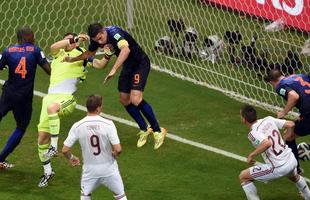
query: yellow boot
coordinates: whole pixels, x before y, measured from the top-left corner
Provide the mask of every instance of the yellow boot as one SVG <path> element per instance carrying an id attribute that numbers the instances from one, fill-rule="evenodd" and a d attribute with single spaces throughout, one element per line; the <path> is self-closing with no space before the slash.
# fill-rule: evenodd
<path id="1" fill-rule="evenodd" d="M 167 134 L 167 130 L 165 128 L 161 128 L 161 132 L 155 132 L 153 133 L 155 142 L 154 147 L 155 151 L 156 150 L 161 147 L 164 142 L 165 138 Z"/>

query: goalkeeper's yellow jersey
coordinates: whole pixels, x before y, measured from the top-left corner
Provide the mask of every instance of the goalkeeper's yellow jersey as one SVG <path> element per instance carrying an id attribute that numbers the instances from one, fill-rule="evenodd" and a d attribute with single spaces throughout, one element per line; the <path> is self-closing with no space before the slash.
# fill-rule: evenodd
<path id="1" fill-rule="evenodd" d="M 71 56 L 69 57 L 74 57 L 78 56 L 83 53 L 82 52 L 82 51 L 75 49 L 69 52 L 67 52 L 63 49 L 61 49 L 57 54 L 53 55 L 53 60 L 51 64 L 51 68 L 50 83 L 49 87 L 51 88 L 68 79 L 78 78 L 85 79 L 86 73 L 84 62 L 83 60 L 75 62 L 63 62 L 64 57 Z M 84 49 L 81 50 L 85 51 Z"/>

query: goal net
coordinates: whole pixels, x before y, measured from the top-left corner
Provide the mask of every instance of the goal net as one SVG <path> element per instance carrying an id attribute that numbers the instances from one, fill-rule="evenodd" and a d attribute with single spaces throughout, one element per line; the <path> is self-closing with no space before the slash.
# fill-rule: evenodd
<path id="1" fill-rule="evenodd" d="M 252 0 L 239 1 L 231 0 L 146 0 L 142 1 L 132 0 L 125 1 L 115 0 L 110 7 L 109 21 L 127 27 L 134 36 L 143 46 L 146 51 L 151 57 L 154 69 L 194 83 L 218 90 L 240 101 L 257 105 L 269 110 L 278 110 L 279 106 L 283 106 L 283 100 L 274 93 L 272 87 L 263 81 L 263 77 L 270 68 L 279 68 L 287 75 L 294 73 L 309 73 L 309 47 L 304 46 L 307 40 L 310 29 L 310 1 L 296 0 L 279 1 Z"/>
<path id="2" fill-rule="evenodd" d="M 88 24 L 94 21 L 100 21 L 105 24 L 107 20 L 105 11 L 108 9 L 108 1 L 94 0 L 89 1 L 85 0 L 59 0 L 55 1 L 49 0 L 40 1 L 36 0 L 9 0 L 0 2 L 0 34 L 1 50 L 12 44 L 16 43 L 16 32 L 18 28 L 27 25 L 35 32 L 36 44 L 48 53 L 49 47 L 56 40 L 61 39 L 66 32 L 75 32 L 77 33 L 86 32 Z"/>
<path id="3" fill-rule="evenodd" d="M 99 21 L 106 25 L 117 25 L 128 30 L 141 45 L 151 59 L 153 69 L 170 74 L 175 77 L 220 91 L 240 101 L 257 105 L 269 110 L 276 110 L 284 103 L 263 80 L 266 71 L 272 68 L 277 67 L 287 74 L 294 73 L 309 73 L 310 42 L 307 35 L 310 30 L 310 1 L 304 0 L 246 0 L 242 1 L 230 0 L 117 0 L 110 1 L 94 0 L 59 0 L 55 1 L 15 0 L 9 0 L 0 2 L 1 18 L 0 28 L 1 40 L 1 50 L 16 41 L 15 32 L 18 27 L 27 24 L 35 31 L 37 44 L 44 50 L 48 52 L 48 46 L 58 38 L 68 31 L 78 32 L 85 32 L 89 23 Z"/>

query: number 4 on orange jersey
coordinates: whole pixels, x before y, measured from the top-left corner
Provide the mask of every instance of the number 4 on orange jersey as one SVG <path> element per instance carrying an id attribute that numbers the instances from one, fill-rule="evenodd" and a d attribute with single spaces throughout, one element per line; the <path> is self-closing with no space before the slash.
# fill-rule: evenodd
<path id="1" fill-rule="evenodd" d="M 20 61 L 15 70 L 16 75 L 17 74 L 20 74 L 23 80 L 24 79 L 26 78 L 27 71 L 26 68 L 26 57 L 22 57 L 20 60 Z"/>

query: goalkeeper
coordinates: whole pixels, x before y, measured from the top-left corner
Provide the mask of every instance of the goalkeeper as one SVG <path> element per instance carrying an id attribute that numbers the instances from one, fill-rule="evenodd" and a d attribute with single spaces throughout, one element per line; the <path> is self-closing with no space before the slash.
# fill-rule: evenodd
<path id="1" fill-rule="evenodd" d="M 148 135 L 153 134 L 155 142 L 154 147 L 155 150 L 161 147 L 164 142 L 167 133 L 166 129 L 160 127 L 151 106 L 143 97 L 143 93 L 147 80 L 150 69 L 150 60 L 140 46 L 129 33 L 117 26 L 112 26 L 104 27 L 99 23 L 95 23 L 88 26 L 88 34 L 91 39 L 90 44 L 87 51 L 80 55 L 75 57 L 69 56 L 65 58 L 65 61 L 70 62 L 86 59 L 91 56 L 95 55 L 98 48 L 103 48 L 105 53 L 104 57 L 99 64 L 102 68 L 107 64 L 112 55 L 116 55 L 117 58 L 111 70 L 105 79 L 105 83 L 114 76 L 118 69 L 122 67 L 118 82 L 118 88 L 120 96 L 120 101 L 130 116 L 136 121 L 140 128 L 139 137 L 137 144 L 137 147 L 142 147 L 147 141 Z M 151 129 L 148 127 L 144 117 L 147 119 L 151 126 Z"/>
<path id="2" fill-rule="evenodd" d="M 78 36 L 74 33 L 66 33 L 63 39 L 51 45 L 50 49 L 53 57 L 53 60 L 51 64 L 51 70 L 50 83 L 47 95 L 43 98 L 40 119 L 38 126 L 38 149 L 39 157 L 44 169 L 44 173 L 38 185 L 40 187 L 44 187 L 48 185 L 48 181 L 53 177 L 54 173 L 51 166 L 50 159 L 57 154 L 57 146 L 60 127 L 60 117 L 70 114 L 75 109 L 76 103 L 73 93 L 75 93 L 77 89 L 76 85 L 81 80 L 85 79 L 85 68 L 87 64 L 88 60 L 83 60 L 71 63 L 62 62 L 65 56 L 77 56 L 83 53 L 83 49 L 79 47 L 79 42 L 87 41 L 89 36 L 82 34 Z"/>

